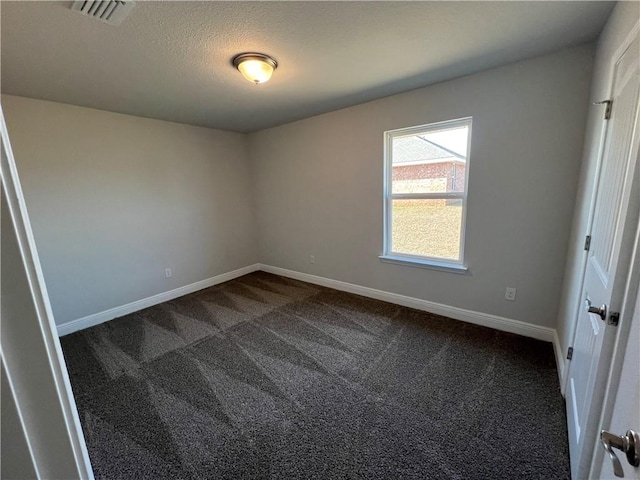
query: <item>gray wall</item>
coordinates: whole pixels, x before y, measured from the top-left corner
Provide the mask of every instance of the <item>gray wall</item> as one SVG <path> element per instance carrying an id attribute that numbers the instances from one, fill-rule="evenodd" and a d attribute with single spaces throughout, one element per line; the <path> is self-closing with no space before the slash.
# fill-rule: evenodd
<path id="1" fill-rule="evenodd" d="M 585 46 L 541 57 L 251 134 L 250 155 L 253 164 L 261 263 L 276 266 L 549 327 L 555 327 L 582 148 L 593 59 L 593 46 Z M 381 263 L 383 225 L 382 220 L 383 131 L 457 118 L 473 115 L 465 257 L 471 274 L 463 275 Z M 505 286 L 518 288 L 517 302 L 504 301 Z M 315 255 L 316 264 L 309 264 L 309 254 Z"/>
<path id="2" fill-rule="evenodd" d="M 60 324 L 253 264 L 258 261 L 254 215 L 245 135 L 117 114 L 45 101 L 2 95 L 2 103 L 56 322 Z M 173 268 L 173 277 L 166 280 L 164 270 L 167 266 Z"/>
<path id="3" fill-rule="evenodd" d="M 583 46 L 341 110 L 247 136 L 12 96 L 1 97 L 57 324 L 63 323 L 259 262 L 544 326 L 555 327 L 589 99 L 593 46 Z M 474 116 L 467 221 L 466 257 L 470 274 L 462 275 L 382 263 L 377 259 L 382 250 L 382 143 L 385 130 L 468 116 Z M 517 302 L 504 301 L 505 286 L 518 287 Z M 174 268 L 173 278 L 164 279 L 164 267 Z M 313 253 L 316 265 L 308 262 Z"/>
<path id="4" fill-rule="evenodd" d="M 594 198 L 597 168 L 604 124 L 603 116 L 604 106 L 590 106 L 586 131 L 583 156 L 571 232 L 561 301 L 557 323 L 558 334 L 563 353 L 571 345 L 578 308 L 582 305 L 580 297 L 582 284 L 582 275 L 586 258 L 583 248 L 584 238 L 589 232 L 589 211 Z M 639 18 L 640 10 L 638 2 L 618 2 L 599 38 L 595 57 L 592 87 L 589 98 L 590 102 L 609 99 L 612 82 L 612 61 L 616 51 L 628 35 Z"/>

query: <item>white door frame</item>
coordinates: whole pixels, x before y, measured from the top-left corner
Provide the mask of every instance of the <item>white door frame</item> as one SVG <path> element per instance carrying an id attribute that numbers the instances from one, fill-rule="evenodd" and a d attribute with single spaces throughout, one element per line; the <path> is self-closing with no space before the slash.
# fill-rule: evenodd
<path id="1" fill-rule="evenodd" d="M 17 170 L 2 109 L 0 105 L 0 133 L 3 151 L 0 174 L 7 201 L 7 205 L 15 231 L 31 294 L 33 305 L 37 314 L 38 328 L 34 330 L 42 337 L 51 369 L 53 383 L 58 397 L 50 399 L 51 403 L 57 401 L 61 408 L 68 437 L 70 441 L 79 478 L 90 480 L 94 478 L 77 410 L 63 356 L 45 283 Z M 25 418 L 37 418 L 37 414 L 30 405 L 16 404 L 19 412 L 28 442 L 29 436 L 35 434 L 24 421 Z M 43 461 L 36 452 L 30 447 L 32 458 L 40 479 L 42 468 L 38 468 L 39 460 Z M 12 338 L 3 338 L 3 342 L 11 343 Z M 29 392 L 35 396 L 39 392 Z M 23 320 L 30 321 L 31 317 Z M 7 361 L 6 368 L 10 367 Z"/>

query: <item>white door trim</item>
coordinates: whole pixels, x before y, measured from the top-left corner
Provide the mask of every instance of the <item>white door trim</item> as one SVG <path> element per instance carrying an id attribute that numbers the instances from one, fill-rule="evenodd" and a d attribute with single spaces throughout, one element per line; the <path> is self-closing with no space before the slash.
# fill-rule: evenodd
<path id="1" fill-rule="evenodd" d="M 6 155 L 2 156 L 0 173 L 7 200 L 7 205 L 12 218 L 34 305 L 37 315 L 40 330 L 53 376 L 53 380 L 64 417 L 67 433 L 71 442 L 77 470 L 81 479 L 94 479 L 93 474 L 65 363 L 55 326 L 52 312 L 27 210 L 2 110 L 0 105 L 0 134 Z M 12 339 L 2 338 L 5 342 Z"/>

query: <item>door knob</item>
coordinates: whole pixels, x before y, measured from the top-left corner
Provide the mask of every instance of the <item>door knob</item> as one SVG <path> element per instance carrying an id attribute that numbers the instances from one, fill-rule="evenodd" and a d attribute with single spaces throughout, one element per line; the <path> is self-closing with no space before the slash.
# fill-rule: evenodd
<path id="1" fill-rule="evenodd" d="M 589 299 L 585 299 L 585 304 L 587 312 L 597 314 L 603 321 L 606 320 L 607 312 L 607 307 L 604 303 L 600 308 L 592 306 L 591 302 Z"/>
<path id="2" fill-rule="evenodd" d="M 600 432 L 600 438 L 603 446 L 612 461 L 614 473 L 617 477 L 624 477 L 622 466 L 613 449 L 615 448 L 624 452 L 630 465 L 636 467 L 640 466 L 640 434 L 632 430 L 628 430 L 625 435 L 618 436 L 604 430 Z"/>

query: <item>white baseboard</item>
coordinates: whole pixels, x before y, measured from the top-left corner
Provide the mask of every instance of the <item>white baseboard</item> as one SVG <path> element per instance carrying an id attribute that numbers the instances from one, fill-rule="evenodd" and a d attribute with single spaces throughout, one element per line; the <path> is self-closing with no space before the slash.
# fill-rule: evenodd
<path id="1" fill-rule="evenodd" d="M 531 324 L 524 322 L 494 315 L 478 312 L 384 291 L 349 283 L 262 264 L 260 270 L 290 278 L 355 294 L 441 315 L 466 322 L 545 341 L 552 343 L 557 336 L 555 329 Z"/>
<path id="2" fill-rule="evenodd" d="M 260 269 L 260 264 L 254 264 L 229 272 L 165 292 L 104 311 L 93 314 L 79 319 L 73 320 L 57 326 L 57 331 L 59 336 L 63 336 L 83 329 L 88 328 L 113 319 L 186 295 L 242 276 L 251 273 Z"/>
<path id="3" fill-rule="evenodd" d="M 564 361 L 555 329 L 531 324 L 516 320 L 438 303 L 322 277 L 262 264 L 254 264 L 166 292 L 162 293 L 62 324 L 57 326 L 58 334 L 62 336 L 156 305 L 205 288 L 237 278 L 255 271 L 260 270 L 290 278 L 396 304 L 445 316 L 458 320 L 553 343 L 561 386 L 564 378 Z"/>

